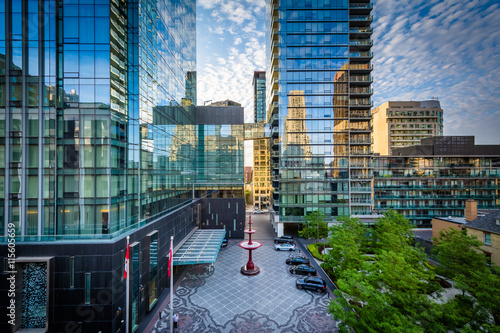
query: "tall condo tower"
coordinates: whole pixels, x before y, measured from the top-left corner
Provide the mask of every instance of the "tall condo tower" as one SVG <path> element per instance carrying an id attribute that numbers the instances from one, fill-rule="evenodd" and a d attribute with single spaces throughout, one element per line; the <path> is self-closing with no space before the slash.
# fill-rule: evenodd
<path id="1" fill-rule="evenodd" d="M 289 227 L 295 229 L 308 213 L 318 209 L 324 213 L 327 221 L 333 221 L 336 216 L 351 214 L 370 214 L 373 204 L 373 176 L 370 162 L 372 154 L 370 149 L 372 129 L 371 124 L 371 66 L 372 4 L 368 1 L 327 0 L 323 1 L 299 0 L 268 0 L 266 6 L 267 77 L 266 82 L 267 121 L 272 125 L 271 154 L 271 173 L 275 230 L 281 235 Z"/>

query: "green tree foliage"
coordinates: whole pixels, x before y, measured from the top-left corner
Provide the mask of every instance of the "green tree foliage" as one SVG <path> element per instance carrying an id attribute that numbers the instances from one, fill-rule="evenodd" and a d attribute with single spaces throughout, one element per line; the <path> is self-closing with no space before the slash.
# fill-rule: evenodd
<path id="1" fill-rule="evenodd" d="M 438 306 L 428 297 L 427 293 L 440 288 L 434 283 L 435 274 L 424 266 L 426 258 L 422 252 L 411 246 L 411 227 L 408 220 L 393 212 L 389 212 L 379 221 L 372 238 L 369 231 L 359 220 L 347 217 L 341 218 L 342 224 L 332 228 L 332 235 L 329 239 L 329 244 L 332 248 L 326 259 L 329 264 L 334 267 L 337 279 L 336 299 L 331 302 L 329 309 L 336 320 L 340 320 L 339 328 L 341 332 L 347 332 L 351 329 L 357 332 L 445 332 L 443 325 L 433 318 L 440 317 Z M 374 240 L 375 256 L 371 257 L 366 255 L 371 240 Z"/>
<path id="2" fill-rule="evenodd" d="M 305 220 L 302 225 L 302 229 L 299 233 L 299 236 L 309 239 L 315 239 L 317 243 L 319 239 L 324 238 L 328 236 L 328 226 L 324 219 L 324 212 L 316 210 L 305 216 Z"/>
<path id="3" fill-rule="evenodd" d="M 437 272 L 454 280 L 456 286 L 463 294 L 449 302 L 460 311 L 461 317 L 451 323 L 460 326 L 465 324 L 474 329 L 484 329 L 490 332 L 500 332 L 500 268 L 494 265 L 492 269 L 486 265 L 486 258 L 481 249 L 482 243 L 474 236 L 468 235 L 466 230 L 459 231 L 451 228 L 445 231 L 441 231 L 439 238 L 434 240 L 437 245 L 435 249 L 440 266 Z"/>
<path id="4" fill-rule="evenodd" d="M 250 204 L 250 192 L 249 190 L 245 190 L 245 201 L 246 205 Z"/>
<path id="5" fill-rule="evenodd" d="M 365 241 L 366 231 L 359 219 L 346 216 L 342 216 L 337 219 L 341 224 L 330 227 L 330 236 L 328 239 L 328 246 L 330 248 L 328 255 L 324 256 L 325 265 L 327 269 L 331 269 L 337 277 L 337 272 L 342 272 L 351 269 L 359 269 L 364 261 L 367 260 L 362 249 L 362 247 Z"/>
<path id="6" fill-rule="evenodd" d="M 374 227 L 373 234 L 374 245 L 375 251 L 393 251 L 397 252 L 407 248 L 413 243 L 414 236 L 412 230 L 413 227 L 408 219 L 407 219 L 402 215 L 394 211 L 390 210 L 385 213 L 383 217 L 379 219 L 377 223 Z"/>
<path id="7" fill-rule="evenodd" d="M 480 248 L 483 244 L 477 238 L 467 234 L 466 230 L 459 231 L 451 228 L 440 232 L 439 238 L 434 239 L 435 248 L 433 252 L 437 253 L 437 258 L 440 264 L 438 268 L 438 273 L 449 278 L 453 279 L 459 275 L 470 278 L 472 272 L 479 272 L 487 270 L 486 259 Z"/>

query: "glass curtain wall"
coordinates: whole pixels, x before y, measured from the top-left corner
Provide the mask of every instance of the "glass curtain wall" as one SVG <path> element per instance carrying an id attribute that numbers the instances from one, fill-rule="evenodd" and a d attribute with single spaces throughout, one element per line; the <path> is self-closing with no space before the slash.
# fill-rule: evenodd
<path id="1" fill-rule="evenodd" d="M 67 1 L 45 0 L 0 0 L 0 21 L 6 29 L 0 29 L 0 134 L 0 187 L 0 219 L 16 224 L 16 233 L 25 240 L 50 239 L 69 237 L 111 237 L 160 215 L 190 200 L 193 180 L 180 171 L 193 169 L 195 145 L 194 107 L 196 103 L 195 42 L 195 1 L 79 0 Z"/>
<path id="2" fill-rule="evenodd" d="M 198 143 L 196 177 L 196 197 L 201 198 L 243 198 L 243 181 L 244 159 L 244 125 L 197 125 L 198 129 Z"/>
<path id="3" fill-rule="evenodd" d="M 279 209 L 281 221 L 301 221 L 305 215 L 315 210 L 323 211 L 328 220 L 337 215 L 349 214 L 348 193 L 349 180 L 348 163 L 349 154 L 348 77 L 349 52 L 348 45 L 348 1 L 334 1 L 284 0 L 282 1 L 271 1 L 269 9 L 273 15 L 268 15 L 270 28 L 268 53 L 272 61 L 268 78 L 268 99 L 270 107 L 268 111 L 279 116 L 278 123 L 273 132 L 272 149 L 280 154 L 273 154 L 272 177 L 279 176 L 279 183 L 275 184 L 273 196 L 276 205 Z"/>

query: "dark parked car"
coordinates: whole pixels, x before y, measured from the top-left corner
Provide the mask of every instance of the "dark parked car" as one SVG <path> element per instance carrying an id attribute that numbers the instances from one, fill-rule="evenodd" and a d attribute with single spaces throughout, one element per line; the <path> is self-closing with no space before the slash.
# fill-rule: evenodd
<path id="1" fill-rule="evenodd" d="M 284 236 L 286 235 L 279 237 L 275 238 L 274 242 L 277 243 L 293 243 L 293 236 Z"/>
<path id="2" fill-rule="evenodd" d="M 305 264 L 309 264 L 309 259 L 308 259 L 304 257 L 294 257 L 286 259 L 286 264 L 296 265 Z"/>
<path id="3" fill-rule="evenodd" d="M 325 292 L 326 290 L 326 283 L 322 278 L 316 277 L 305 277 L 307 278 L 298 279 L 296 282 L 296 287 L 299 289 L 306 289 L 313 290 L 317 292 Z"/>
<path id="4" fill-rule="evenodd" d="M 308 265 L 304 264 L 300 265 L 290 267 L 290 271 L 292 274 L 309 275 L 316 275 L 316 269 Z"/>

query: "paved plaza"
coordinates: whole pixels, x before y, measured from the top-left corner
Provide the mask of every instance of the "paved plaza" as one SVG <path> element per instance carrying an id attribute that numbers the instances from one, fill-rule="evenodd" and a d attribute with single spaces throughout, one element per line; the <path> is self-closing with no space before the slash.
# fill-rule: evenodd
<path id="1" fill-rule="evenodd" d="M 284 259 L 300 254 L 298 250 L 294 252 L 275 252 L 273 240 L 259 240 L 264 245 L 253 252 L 253 261 L 262 270 L 258 276 L 248 277 L 241 274 L 240 269 L 248 259 L 248 252 L 237 245 L 239 241 L 230 240 L 227 248 L 222 248 L 214 265 L 195 265 L 188 268 L 181 283 L 175 291 L 174 302 L 174 312 L 180 314 L 179 325 L 175 332 L 238 332 L 336 332 L 336 326 L 332 316 L 328 313 L 327 308 L 330 297 L 328 293 L 322 294 L 296 289 L 295 282 L 298 277 L 290 274 Z M 157 321 L 152 332 L 169 332 L 169 304 L 163 311 L 162 319 Z"/>

